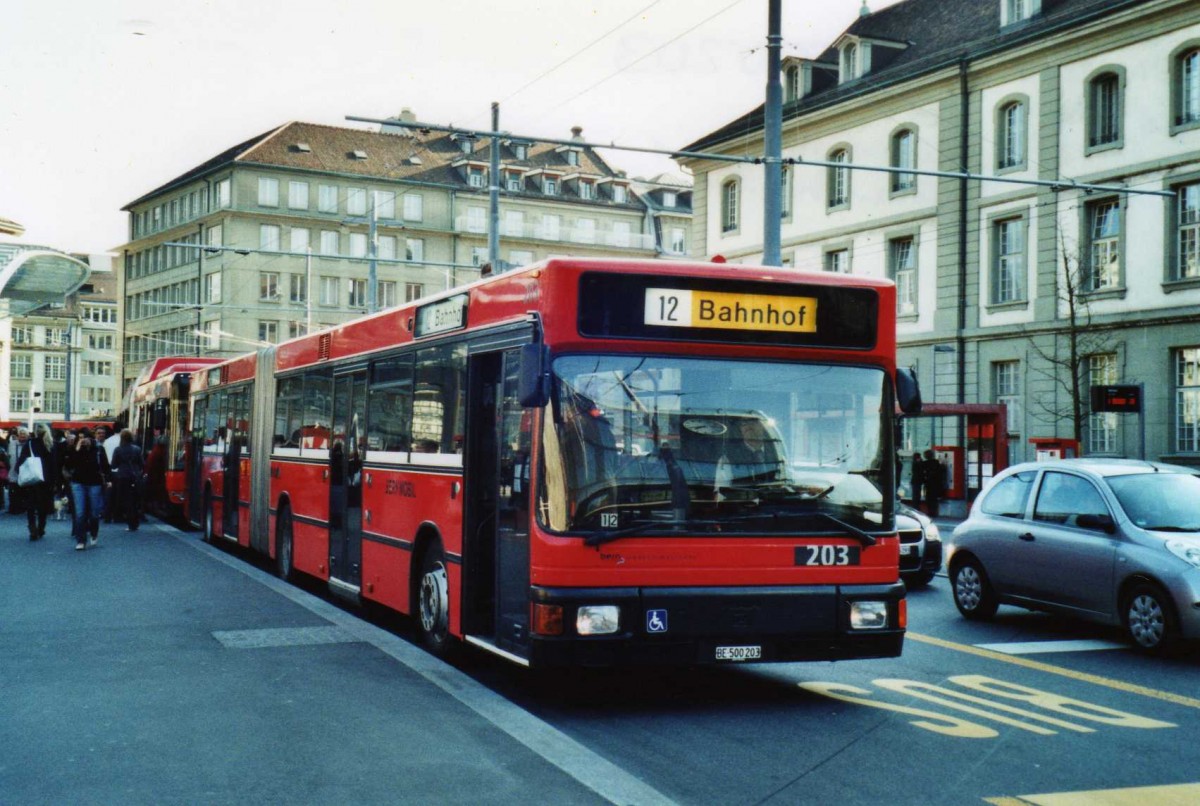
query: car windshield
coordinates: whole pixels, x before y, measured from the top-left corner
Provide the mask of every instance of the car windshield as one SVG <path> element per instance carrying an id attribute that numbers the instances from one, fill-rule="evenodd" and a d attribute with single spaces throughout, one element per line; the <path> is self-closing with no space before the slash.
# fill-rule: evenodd
<path id="1" fill-rule="evenodd" d="M 868 542 L 869 533 L 892 529 L 891 497 L 879 493 L 891 484 L 890 405 L 885 373 L 877 368 L 670 357 L 608 356 L 567 356 L 555 360 L 553 408 L 543 427 L 539 517 L 544 527 L 557 532 L 584 532 L 596 542 L 628 534 L 695 533 L 844 533 Z"/>
<path id="2" fill-rule="evenodd" d="M 1140 528 L 1149 530 L 1194 532 L 1200 530 L 1200 476 L 1184 473 L 1165 473 L 1159 472 L 1107 477 L 1106 481 L 1116 496 L 1129 519 Z"/>

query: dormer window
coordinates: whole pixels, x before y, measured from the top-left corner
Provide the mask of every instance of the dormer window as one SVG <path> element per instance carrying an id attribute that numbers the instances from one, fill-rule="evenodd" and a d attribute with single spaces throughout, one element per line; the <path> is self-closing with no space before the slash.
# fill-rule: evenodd
<path id="1" fill-rule="evenodd" d="M 546 176 L 543 180 L 543 193 L 546 195 L 557 195 L 557 181 L 554 177 Z"/>
<path id="2" fill-rule="evenodd" d="M 484 185 L 484 172 L 482 168 L 472 166 L 468 166 L 467 173 L 467 179 L 469 187 L 482 188 Z"/>
<path id="3" fill-rule="evenodd" d="M 783 84 L 784 100 L 788 102 L 797 100 L 800 96 L 800 69 L 799 65 L 790 65 L 784 72 Z"/>
<path id="4" fill-rule="evenodd" d="M 677 194 L 672 191 L 664 191 L 662 197 L 662 202 L 663 206 L 673 208 L 677 206 Z"/>
<path id="5" fill-rule="evenodd" d="M 505 173 L 505 185 L 507 191 L 514 192 L 518 192 L 523 190 L 522 174 L 517 171 L 510 171 Z"/>
<path id="6" fill-rule="evenodd" d="M 1001 0 L 1001 27 L 1025 21 L 1033 17 L 1041 11 L 1042 0 Z"/>
<path id="7" fill-rule="evenodd" d="M 613 201 L 617 203 L 625 203 L 628 198 L 628 192 L 626 186 L 614 184 L 612 188 Z"/>
<path id="8" fill-rule="evenodd" d="M 578 166 L 578 152 L 571 150 L 567 150 L 564 155 L 568 165 L 574 166 Z"/>
<path id="9" fill-rule="evenodd" d="M 858 43 L 850 42 L 842 48 L 841 69 L 840 80 L 843 82 L 855 79 L 860 75 L 859 71 L 860 57 Z"/>
<path id="10" fill-rule="evenodd" d="M 581 199 L 590 200 L 595 198 L 595 186 L 593 182 L 586 180 L 580 180 L 579 185 L 579 195 Z"/>
<path id="11" fill-rule="evenodd" d="M 515 159 L 523 161 L 528 159 L 528 145 L 524 143 L 517 143 L 512 145 Z"/>

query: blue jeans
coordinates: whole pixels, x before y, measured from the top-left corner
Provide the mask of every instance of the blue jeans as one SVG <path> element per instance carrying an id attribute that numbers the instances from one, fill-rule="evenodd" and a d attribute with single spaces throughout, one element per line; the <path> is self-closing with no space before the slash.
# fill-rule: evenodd
<path id="1" fill-rule="evenodd" d="M 83 484 L 71 482 L 71 490 L 75 513 L 73 535 L 77 543 L 83 543 L 89 534 L 94 537 L 98 534 L 99 522 L 104 508 L 104 484 Z"/>

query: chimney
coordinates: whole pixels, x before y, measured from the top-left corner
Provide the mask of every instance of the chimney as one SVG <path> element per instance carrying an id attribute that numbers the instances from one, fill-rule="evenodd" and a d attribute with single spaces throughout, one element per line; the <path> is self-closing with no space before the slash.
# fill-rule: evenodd
<path id="1" fill-rule="evenodd" d="M 572 139 L 578 141 L 583 141 L 582 134 L 583 128 L 580 126 L 573 126 L 571 129 Z"/>
<path id="2" fill-rule="evenodd" d="M 403 107 L 398 116 L 399 120 L 406 123 L 415 123 L 417 119 L 415 113 L 408 107 Z"/>
<path id="3" fill-rule="evenodd" d="M 410 124 L 416 122 L 416 117 L 414 112 L 408 107 L 404 107 L 392 122 L 382 124 L 380 128 L 381 133 L 405 135 L 411 136 L 412 133 L 403 124 L 407 123 Z"/>

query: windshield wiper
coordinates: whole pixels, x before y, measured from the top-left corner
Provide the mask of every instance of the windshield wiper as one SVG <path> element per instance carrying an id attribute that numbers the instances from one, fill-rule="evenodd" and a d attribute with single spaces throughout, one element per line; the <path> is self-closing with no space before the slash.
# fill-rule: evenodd
<path id="1" fill-rule="evenodd" d="M 688 534 L 699 531 L 698 527 L 704 526 L 711 527 L 718 526 L 724 521 L 718 520 L 706 520 L 691 519 L 683 521 L 665 521 L 638 520 L 625 527 L 613 530 L 604 530 L 593 532 L 586 537 L 583 543 L 587 546 L 598 546 L 625 537 L 636 535 L 675 535 Z"/>
<path id="2" fill-rule="evenodd" d="M 1194 526 L 1190 527 L 1186 526 L 1166 525 L 1158 525 L 1156 526 L 1144 526 L 1140 528 L 1150 531 L 1175 532 L 1181 532 L 1188 533 L 1200 531 L 1200 526 Z"/>
<path id="3" fill-rule="evenodd" d="M 872 546 L 876 544 L 877 540 L 875 536 L 826 512 L 815 510 L 801 510 L 797 511 L 767 511 L 756 513 L 749 513 L 730 519 L 726 519 L 726 522 L 733 521 L 769 520 L 793 517 L 815 517 L 833 524 L 841 529 L 848 535 L 856 539 L 864 546 Z"/>

